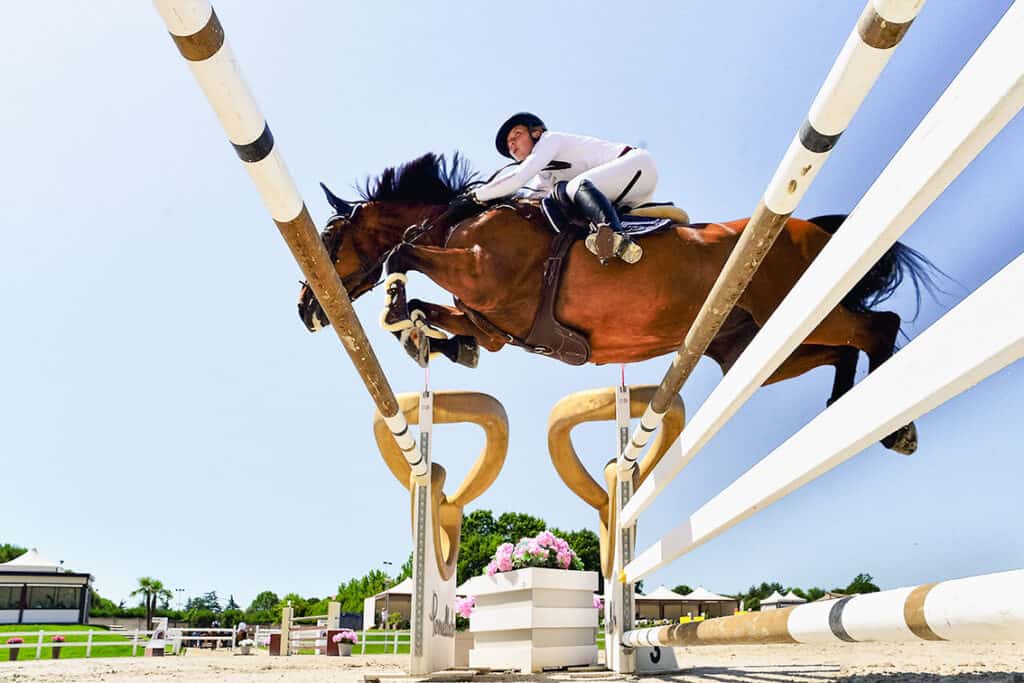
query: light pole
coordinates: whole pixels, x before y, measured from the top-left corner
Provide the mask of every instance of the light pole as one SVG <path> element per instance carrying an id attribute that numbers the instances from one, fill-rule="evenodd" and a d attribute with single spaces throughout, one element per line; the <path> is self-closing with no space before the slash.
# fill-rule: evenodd
<path id="1" fill-rule="evenodd" d="M 387 620 L 390 614 L 389 606 L 390 590 L 390 584 L 385 589 L 385 606 L 382 615 L 382 627 L 387 628 Z M 383 565 L 386 567 L 392 567 L 393 563 L 389 561 L 383 561 Z M 390 577 L 388 577 L 388 583 L 390 583 Z M 387 570 L 385 570 L 385 574 L 387 575 Z"/>
<path id="2" fill-rule="evenodd" d="M 177 607 L 177 611 L 180 612 L 182 607 L 182 600 L 183 594 L 185 590 L 184 588 L 175 588 L 174 591 L 176 599 Z"/>

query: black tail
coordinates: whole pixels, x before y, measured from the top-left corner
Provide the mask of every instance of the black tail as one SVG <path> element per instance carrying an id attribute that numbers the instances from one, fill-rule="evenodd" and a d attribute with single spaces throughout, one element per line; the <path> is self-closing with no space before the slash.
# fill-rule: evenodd
<path id="1" fill-rule="evenodd" d="M 932 298 L 938 300 L 938 293 L 947 293 L 936 282 L 936 277 L 950 278 L 921 253 L 897 241 L 871 268 L 842 300 L 842 305 L 855 312 L 867 312 L 891 297 L 908 275 L 914 287 L 916 304 L 915 319 L 920 308 L 922 290 L 927 292 Z M 839 214 L 814 217 L 808 220 L 831 234 L 835 233 L 848 216 Z"/>

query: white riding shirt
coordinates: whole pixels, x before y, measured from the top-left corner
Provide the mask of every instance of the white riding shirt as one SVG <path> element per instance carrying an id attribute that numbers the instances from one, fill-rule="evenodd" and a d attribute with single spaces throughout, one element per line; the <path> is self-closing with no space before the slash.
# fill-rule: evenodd
<path id="1" fill-rule="evenodd" d="M 657 173 L 650 155 L 645 150 L 633 149 L 623 143 L 615 143 L 596 138 L 546 130 L 536 142 L 530 154 L 521 162 L 497 178 L 473 191 L 478 200 L 487 201 L 511 195 L 525 188 L 532 193 L 549 192 L 557 181 L 570 181 L 568 189 L 570 196 L 574 196 L 582 179 L 590 179 L 603 192 L 613 200 L 629 188 L 628 198 L 632 200 L 649 197 L 653 192 L 657 179 Z"/>

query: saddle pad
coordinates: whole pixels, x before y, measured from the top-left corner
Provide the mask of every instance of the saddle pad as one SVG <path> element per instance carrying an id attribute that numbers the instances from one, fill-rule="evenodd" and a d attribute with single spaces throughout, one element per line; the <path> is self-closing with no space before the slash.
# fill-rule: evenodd
<path id="1" fill-rule="evenodd" d="M 640 237 L 654 233 L 665 229 L 674 223 L 672 219 L 637 216 L 628 214 L 621 217 L 621 221 L 623 228 L 623 232 L 631 237 Z"/>

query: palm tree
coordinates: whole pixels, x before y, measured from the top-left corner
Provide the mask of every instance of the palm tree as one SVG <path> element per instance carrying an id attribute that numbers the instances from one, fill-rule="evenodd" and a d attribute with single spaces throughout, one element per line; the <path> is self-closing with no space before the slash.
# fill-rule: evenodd
<path id="1" fill-rule="evenodd" d="M 141 595 L 144 599 L 144 604 L 146 612 L 146 619 L 147 629 L 151 627 L 152 619 L 159 599 L 163 598 L 166 602 L 173 598 L 173 593 L 163 585 L 161 581 L 148 577 L 142 577 L 138 579 L 139 583 L 139 587 L 129 595 L 133 597 Z"/>

